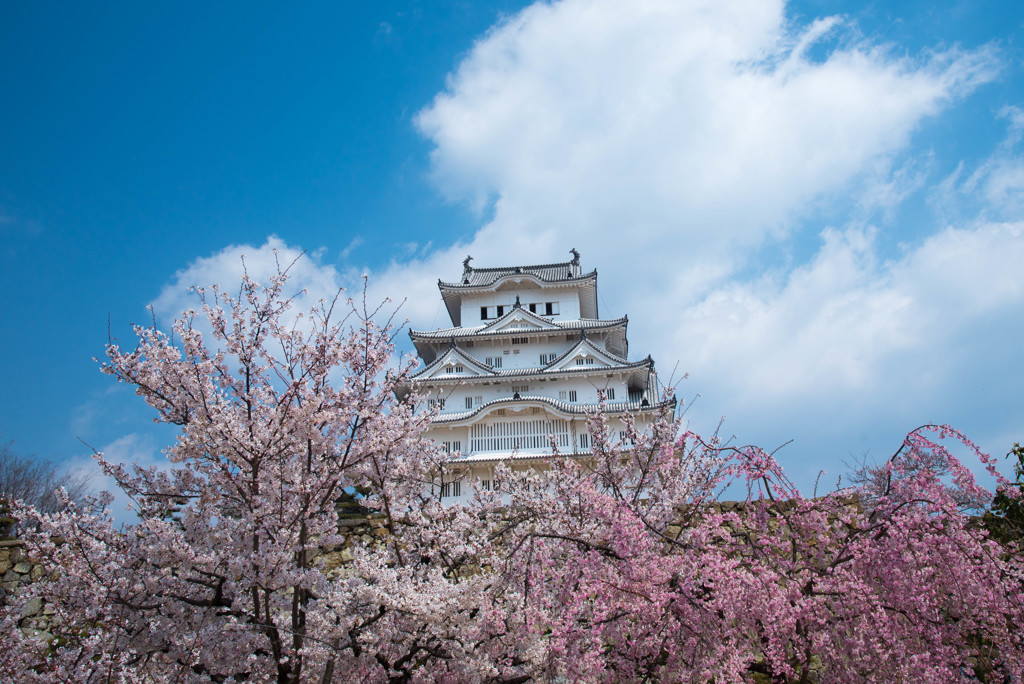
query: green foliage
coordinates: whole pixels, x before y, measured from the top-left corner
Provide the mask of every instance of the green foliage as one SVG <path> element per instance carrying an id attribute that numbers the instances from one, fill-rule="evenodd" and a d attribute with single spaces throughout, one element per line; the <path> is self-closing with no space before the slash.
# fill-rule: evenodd
<path id="1" fill-rule="evenodd" d="M 1016 459 L 1014 467 L 1016 486 L 1021 492 L 1022 496 L 1014 498 L 1003 492 L 997 493 L 993 500 L 991 510 L 985 517 L 985 524 L 994 538 L 1004 543 L 1024 541 L 1024 448 L 1017 442 L 1011 451 L 1007 454 L 1007 458 Z"/>

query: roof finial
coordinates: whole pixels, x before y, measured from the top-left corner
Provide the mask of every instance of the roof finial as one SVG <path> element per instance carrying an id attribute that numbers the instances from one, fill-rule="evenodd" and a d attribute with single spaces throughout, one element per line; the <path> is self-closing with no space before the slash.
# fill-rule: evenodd
<path id="1" fill-rule="evenodd" d="M 449 347 L 449 349 L 456 349 L 457 345 L 454 336 L 450 338 Z"/>
<path id="2" fill-rule="evenodd" d="M 514 309 L 518 309 L 522 308 L 521 301 L 520 302 L 520 297 L 517 293 L 515 302 L 513 307 Z"/>
<path id="3" fill-rule="evenodd" d="M 578 266 L 580 259 L 580 253 L 573 247 L 570 251 L 573 255 L 572 265 Z"/>
<path id="4" fill-rule="evenodd" d="M 586 329 L 581 327 L 580 332 L 580 338 L 579 336 L 580 341 L 584 341 L 588 339 L 587 336 Z"/>
<path id="5" fill-rule="evenodd" d="M 467 255 L 466 259 L 463 262 L 464 269 L 464 273 L 468 272 L 472 270 L 470 263 L 473 258 L 471 255 Z"/>

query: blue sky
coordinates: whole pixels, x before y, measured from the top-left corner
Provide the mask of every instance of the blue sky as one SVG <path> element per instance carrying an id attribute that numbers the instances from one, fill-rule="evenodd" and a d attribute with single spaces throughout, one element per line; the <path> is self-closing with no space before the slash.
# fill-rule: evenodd
<path id="1" fill-rule="evenodd" d="M 631 351 L 655 356 L 663 376 L 690 374 L 678 387 L 694 429 L 709 431 L 725 416 L 724 433 L 771 447 L 793 440 L 778 457 L 802 485 L 864 452 L 883 459 L 907 430 L 925 422 L 953 423 L 1000 456 L 1023 437 L 1024 237 L 1024 7 L 1010 2 L 585 2 L 448 2 L 178 4 L 160 9 L 133 4 L 7 3 L 0 6 L 0 269 L 5 287 L 0 345 L 7 383 L 0 410 L 0 433 L 21 452 L 76 462 L 89 452 L 78 439 L 120 457 L 156 462 L 170 435 L 153 427 L 144 404 L 96 370 L 109 331 L 125 343 L 152 303 L 162 324 L 187 303 L 186 285 L 235 281 L 242 252 L 256 271 L 269 265 L 270 250 L 310 252 L 298 279 L 316 291 L 352 284 L 368 272 L 375 294 L 408 299 L 404 310 L 417 329 L 445 325 L 434 282 L 456 275 L 467 252 L 477 265 L 562 260 L 574 246 L 600 274 L 602 315 L 630 314 Z"/>

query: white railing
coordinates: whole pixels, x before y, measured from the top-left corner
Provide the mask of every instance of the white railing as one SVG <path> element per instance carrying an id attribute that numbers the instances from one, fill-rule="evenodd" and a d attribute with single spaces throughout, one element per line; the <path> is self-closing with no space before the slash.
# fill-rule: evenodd
<path id="1" fill-rule="evenodd" d="M 550 448 L 552 435 L 559 448 L 568 448 L 571 444 L 571 435 L 568 421 L 559 419 L 524 419 L 520 420 L 508 420 L 470 425 L 469 453 L 523 450 L 542 450 Z"/>

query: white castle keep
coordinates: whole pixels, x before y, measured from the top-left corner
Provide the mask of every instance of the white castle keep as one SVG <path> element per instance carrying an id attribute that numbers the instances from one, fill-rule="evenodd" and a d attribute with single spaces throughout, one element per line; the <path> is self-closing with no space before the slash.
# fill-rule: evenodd
<path id="1" fill-rule="evenodd" d="M 552 454 L 552 439 L 560 454 L 586 457 L 591 448 L 586 416 L 600 408 L 609 416 L 611 433 L 625 440 L 621 417 L 626 412 L 636 415 L 638 429 L 658 411 L 675 409 L 675 399 L 662 400 L 652 357 L 628 361 L 627 318 L 601 319 L 598 312 L 597 271 L 581 273 L 579 252 L 572 250 L 573 260 L 564 263 L 496 268 L 472 268 L 468 256 L 459 282 L 437 282 L 453 327 L 409 333 L 424 367 L 412 376 L 412 385 L 400 392 L 402 399 L 413 387 L 424 400 L 424 408 L 439 410 L 427 434 L 452 454 L 441 495 L 454 501 L 471 495 L 470 483 L 488 490 L 493 484 L 493 465 L 502 460 L 516 467 L 540 467 Z"/>

